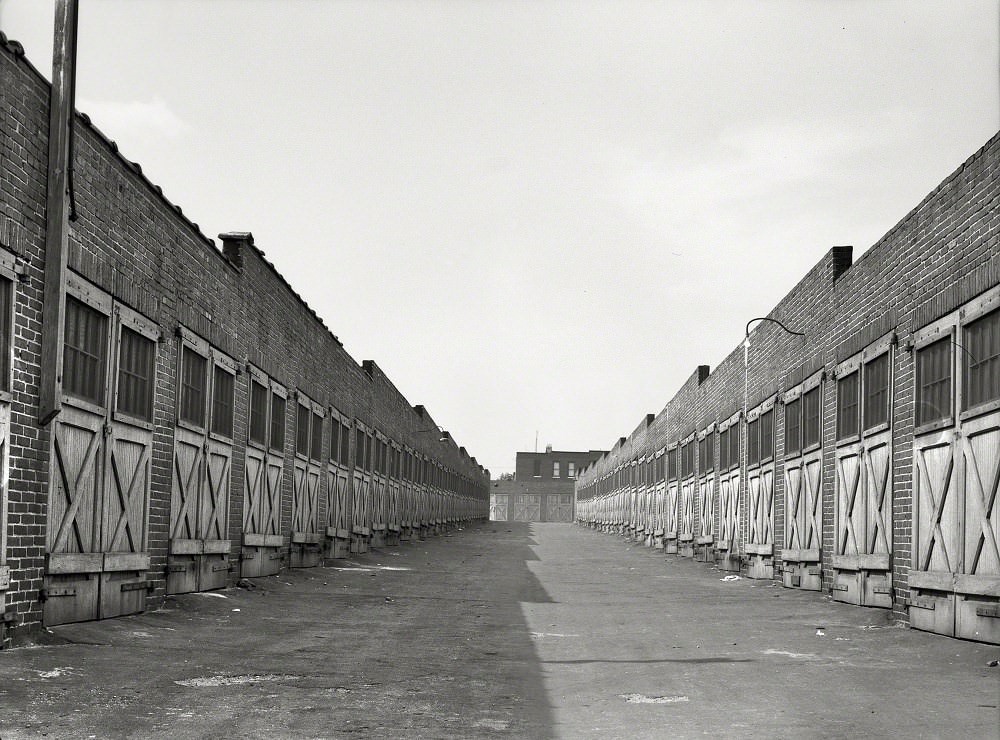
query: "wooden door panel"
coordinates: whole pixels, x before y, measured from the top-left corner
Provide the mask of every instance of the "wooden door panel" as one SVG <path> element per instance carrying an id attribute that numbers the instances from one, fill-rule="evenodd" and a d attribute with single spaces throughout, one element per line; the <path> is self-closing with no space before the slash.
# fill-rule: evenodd
<path id="1" fill-rule="evenodd" d="M 101 551 L 106 552 L 142 553 L 146 547 L 147 507 L 150 477 L 151 434 L 145 430 L 131 428 L 124 425 L 116 425 L 113 434 L 108 443 L 110 474 L 103 514 L 102 541 Z"/>
<path id="2" fill-rule="evenodd" d="M 264 500 L 266 496 L 266 452 L 248 446 L 246 450 L 244 492 L 243 523 L 243 534 L 264 534 Z"/>
<path id="3" fill-rule="evenodd" d="M 1000 506 L 997 501 L 1000 485 L 1000 414 L 967 424 L 963 441 L 965 484 L 965 520 L 964 565 L 963 572 L 970 575 L 1000 577 L 1000 551 L 997 546 L 1000 541 Z"/>
<path id="4" fill-rule="evenodd" d="M 103 418 L 71 407 L 65 407 L 57 420 L 54 432 L 51 484 L 47 532 L 49 553 L 82 553 L 99 551 L 99 500 L 104 472 L 104 455 Z"/>
<path id="5" fill-rule="evenodd" d="M 868 554 L 882 553 L 887 554 L 892 553 L 892 489 L 891 462 L 892 450 L 890 437 L 886 435 L 875 439 L 866 441 L 864 453 L 865 544 L 864 552 Z"/>
<path id="6" fill-rule="evenodd" d="M 174 466 L 173 487 L 171 499 L 171 514 L 170 539 L 197 539 L 197 519 L 204 464 L 204 442 L 202 436 L 177 427 L 174 446 Z"/>
<path id="7" fill-rule="evenodd" d="M 281 509 L 282 485 L 284 469 L 283 458 L 273 455 L 269 455 L 267 461 L 265 496 L 262 497 L 262 503 L 261 521 L 263 525 L 265 534 L 273 536 L 281 535 Z"/>
<path id="8" fill-rule="evenodd" d="M 961 550 L 960 541 L 961 509 L 959 505 L 957 459 L 952 433 L 933 435 L 933 439 L 919 440 L 915 443 L 914 462 L 914 503 L 917 510 L 915 518 L 916 522 L 914 571 L 957 572 Z"/>
<path id="9" fill-rule="evenodd" d="M 861 445 L 851 445 L 837 450 L 835 462 L 837 510 L 835 555 L 856 557 L 864 552 L 867 539 L 866 514 L 867 505 L 863 491 L 861 468 Z"/>
<path id="10" fill-rule="evenodd" d="M 700 503 L 699 510 L 700 544 L 710 544 L 714 542 L 715 536 L 715 479 L 713 475 L 700 479 Z"/>
<path id="11" fill-rule="evenodd" d="M 232 455 L 232 447 L 227 444 L 209 442 L 204 483 L 200 496 L 198 526 L 198 538 L 207 540 L 228 541 L 228 502 L 230 486 L 230 475 Z"/>

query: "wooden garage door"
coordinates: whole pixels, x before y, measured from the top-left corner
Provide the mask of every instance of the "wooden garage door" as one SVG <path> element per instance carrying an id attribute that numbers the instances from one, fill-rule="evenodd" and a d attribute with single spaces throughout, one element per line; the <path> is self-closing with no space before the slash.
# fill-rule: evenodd
<path id="1" fill-rule="evenodd" d="M 774 399 L 771 398 L 748 413 L 746 426 L 747 442 L 747 453 L 748 525 L 746 551 L 749 557 L 748 577 L 766 579 L 773 578 L 773 545 L 774 455 Z"/>
<path id="2" fill-rule="evenodd" d="M 784 396 L 785 437 L 784 484 L 784 519 L 782 556 L 783 566 L 782 578 L 785 586 L 810 590 L 822 590 L 822 462 L 823 399 L 822 372 L 818 373 L 790 390 Z"/>
<path id="3" fill-rule="evenodd" d="M 298 391 L 296 405 L 296 434 L 292 501 L 291 544 L 314 546 L 319 542 L 319 503 L 321 495 L 321 462 L 324 456 L 323 450 L 325 409 L 303 393 Z M 315 556 L 308 564 L 315 564 Z M 307 564 L 300 561 L 297 565 Z"/>
<path id="4" fill-rule="evenodd" d="M 371 498 L 370 494 L 372 450 L 374 443 L 373 435 L 359 423 L 355 425 L 355 448 L 354 471 L 352 495 L 352 530 L 354 534 L 363 537 L 369 536 L 371 532 Z"/>
<path id="5" fill-rule="evenodd" d="M 351 527 L 350 510 L 350 450 L 351 428 L 346 419 L 335 412 L 332 417 L 331 428 L 333 437 L 330 447 L 330 453 L 327 471 L 327 536 L 341 540 L 349 540 Z"/>
<path id="6" fill-rule="evenodd" d="M 741 533 L 740 446 L 740 416 L 738 412 L 720 425 L 719 446 L 719 534 L 715 548 L 731 555 L 737 555 L 740 551 Z"/>
<path id="7" fill-rule="evenodd" d="M 508 511 L 508 494 L 493 494 L 491 498 L 490 519 L 494 521 L 507 521 Z"/>
<path id="8" fill-rule="evenodd" d="M 540 521 L 541 506 L 540 499 L 540 495 L 534 494 L 514 494 L 513 515 L 511 520 L 521 522 L 536 522 Z"/>
<path id="9" fill-rule="evenodd" d="M 834 554 L 832 560 L 834 578 L 833 595 L 835 600 L 859 605 L 888 608 L 892 606 L 892 436 L 893 362 L 894 335 L 888 335 L 860 353 L 839 364 L 836 370 L 837 405 L 835 472 L 836 510 Z"/>
<path id="10" fill-rule="evenodd" d="M 174 445 L 167 592 L 175 594 L 224 587 L 228 578 L 230 542 L 228 536 L 229 497 L 235 396 L 236 365 L 233 360 L 200 337 L 181 326 L 177 365 L 177 403 Z"/>
<path id="11" fill-rule="evenodd" d="M 545 520 L 551 522 L 573 522 L 573 494 L 549 494 L 546 498 L 546 504 L 547 508 Z"/>
<path id="12" fill-rule="evenodd" d="M 155 360 L 159 330 L 151 321 L 112 300 L 109 295 L 73 275 L 68 279 L 66 324 L 64 344 L 63 407 L 53 426 L 47 540 L 47 562 L 43 616 L 47 625 L 117 616 L 142 611 L 145 605 L 145 573 L 150 565 L 147 545 Z"/>
<path id="13" fill-rule="evenodd" d="M 1000 645 L 1000 507 L 997 502 L 1000 479 L 1000 287 L 968 305 L 915 333 L 915 380 L 914 495 L 913 568 L 910 573 L 910 620 L 913 627 Z"/>
<path id="14" fill-rule="evenodd" d="M 715 541 L 717 512 L 716 507 L 715 442 L 716 436 L 714 423 L 698 435 L 697 447 L 698 455 L 699 490 L 698 523 L 698 534 L 697 543 L 704 546 L 713 545 Z"/>

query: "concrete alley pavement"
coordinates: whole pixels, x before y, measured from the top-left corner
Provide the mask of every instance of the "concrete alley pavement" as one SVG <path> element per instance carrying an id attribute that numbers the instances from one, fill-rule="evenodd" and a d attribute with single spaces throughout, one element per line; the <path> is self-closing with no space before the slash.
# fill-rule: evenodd
<path id="1" fill-rule="evenodd" d="M 1000 668 L 987 666 L 1000 656 L 999 648 L 921 633 L 890 623 L 883 612 L 836 604 L 824 595 L 783 589 L 777 583 L 729 579 L 707 565 L 677 558 L 572 525 L 489 522 L 429 540 L 361 555 L 332 567 L 290 571 L 254 582 L 255 588 L 170 597 L 162 609 L 133 617 L 56 627 L 41 644 L 0 653 L 0 738 L 278 738 L 397 737 L 419 738 L 599 738 L 730 737 L 835 738 L 863 736 L 996 738 L 1000 732 Z"/>

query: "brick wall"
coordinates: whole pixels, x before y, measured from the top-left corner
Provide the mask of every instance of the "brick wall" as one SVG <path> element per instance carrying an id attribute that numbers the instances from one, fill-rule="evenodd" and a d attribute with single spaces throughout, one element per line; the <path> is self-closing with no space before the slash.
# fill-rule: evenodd
<path id="1" fill-rule="evenodd" d="M 905 349 L 914 331 L 1000 283 L 1000 134 L 996 135 L 939 186 L 852 266 L 850 247 L 833 247 L 767 315 L 806 336 L 794 337 L 768 321 L 751 328 L 746 381 L 743 346 L 737 346 L 709 375 L 697 370 L 648 425 L 644 423 L 579 477 L 577 495 L 583 501 L 595 494 L 594 485 L 622 463 L 672 444 L 713 421 L 723 421 L 746 404 L 752 409 L 763 400 L 792 387 L 817 370 L 825 371 L 822 420 L 823 584 L 829 590 L 832 576 L 830 557 L 834 543 L 834 451 L 836 440 L 836 395 L 832 375 L 837 364 L 888 332 L 896 332 L 897 349 L 893 354 L 893 565 L 895 610 L 903 615 L 907 598 L 912 530 L 913 381 L 913 354 Z M 784 530 L 784 417 L 779 404 L 775 414 L 774 544 L 779 559 Z M 742 534 L 747 532 L 746 490 L 744 482 Z M 741 423 L 741 453 L 745 461 L 746 427 Z M 718 460 L 717 434 L 714 458 Z"/>
<path id="2" fill-rule="evenodd" d="M 413 407 L 374 362 L 357 363 L 309 306 L 277 272 L 248 234 L 227 235 L 224 253 L 192 223 L 85 117 L 77 115 L 74 164 L 77 219 L 70 224 L 69 269 L 155 322 L 164 336 L 157 349 L 148 548 L 152 558 L 153 603 L 163 595 L 172 486 L 179 325 L 190 330 L 233 359 L 240 369 L 251 363 L 287 388 L 382 432 L 395 441 L 428 456 L 471 482 L 484 517 L 488 500 L 488 472 L 451 439 L 440 443 L 435 423 L 423 407 Z M 48 84 L 26 60 L 17 44 L 0 37 L 0 246 L 24 262 L 16 306 L 9 459 L 7 554 L 13 575 L 5 606 L 21 629 L 37 627 L 40 617 L 39 593 L 45 566 L 51 429 L 36 425 L 45 222 L 45 173 L 47 160 Z M 248 373 L 237 375 L 228 520 L 229 538 L 239 542 L 243 518 L 244 454 L 248 423 Z M 291 516 L 296 405 L 290 401 L 286 421 L 281 531 L 288 532 Z M 319 523 L 325 521 L 326 477 L 321 476 Z M 324 423 L 324 445 L 330 445 L 330 423 Z"/>

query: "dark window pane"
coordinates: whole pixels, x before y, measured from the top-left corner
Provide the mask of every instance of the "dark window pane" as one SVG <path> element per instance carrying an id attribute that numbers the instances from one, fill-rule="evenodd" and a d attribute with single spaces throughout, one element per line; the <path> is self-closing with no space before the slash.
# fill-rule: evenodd
<path id="1" fill-rule="evenodd" d="M 71 296 L 67 296 L 64 350 L 64 365 L 63 384 L 65 393 L 102 405 L 105 401 L 106 354 L 108 321 L 107 317 Z"/>
<path id="2" fill-rule="evenodd" d="M 267 445 L 267 412 L 268 392 L 267 387 L 251 379 L 250 399 L 249 440 L 261 446 Z"/>
<path id="3" fill-rule="evenodd" d="M 865 431 L 887 422 L 888 418 L 889 392 L 889 354 L 885 353 L 864 364 L 863 387 L 864 391 L 863 420 Z"/>
<path id="4" fill-rule="evenodd" d="M 759 428 L 760 418 L 750 421 L 747 427 L 747 432 L 748 440 L 747 444 L 748 450 L 748 464 L 753 465 L 759 462 L 760 458 L 760 449 Z"/>
<path id="5" fill-rule="evenodd" d="M 340 460 L 341 464 L 345 465 L 349 464 L 350 448 L 350 427 L 346 424 L 342 424 L 342 433 L 340 439 L 340 443 L 341 447 L 340 452 Z"/>
<path id="6" fill-rule="evenodd" d="M 340 438 L 342 428 L 339 422 L 335 418 L 331 420 L 330 460 L 339 462 Z"/>
<path id="7" fill-rule="evenodd" d="M 667 452 L 668 460 L 668 477 L 671 481 L 676 480 L 678 476 L 677 465 L 677 459 L 679 451 L 678 447 Z"/>
<path id="8" fill-rule="evenodd" d="M 693 447 L 690 442 L 682 446 L 681 451 L 681 477 L 685 478 L 693 473 Z"/>
<path id="9" fill-rule="evenodd" d="M 314 413 L 312 417 L 311 442 L 310 457 L 315 460 L 322 460 L 323 424 L 324 416 Z"/>
<path id="10" fill-rule="evenodd" d="M 710 471 L 714 469 L 714 432 L 706 435 L 702 442 L 701 458 L 699 462 L 700 466 L 700 470 L 702 473 Z"/>
<path id="11" fill-rule="evenodd" d="M 355 466 L 364 469 L 366 468 L 365 461 L 365 447 L 367 437 L 362 429 L 358 428 L 355 431 L 356 435 L 355 458 Z"/>
<path id="12" fill-rule="evenodd" d="M 235 376 L 219 366 L 215 366 L 212 396 L 212 409 L 211 432 L 228 437 L 232 437 L 233 427 L 234 405 Z"/>
<path id="13" fill-rule="evenodd" d="M 200 427 L 205 426 L 205 414 L 207 359 L 186 345 L 182 349 L 180 410 L 179 419 Z"/>
<path id="14" fill-rule="evenodd" d="M 373 446 L 374 448 L 375 441 L 372 435 L 366 435 L 366 443 L 364 449 L 364 470 L 372 470 Z"/>
<path id="15" fill-rule="evenodd" d="M 796 398 L 785 405 L 784 417 L 785 421 L 785 456 L 792 456 L 798 454 L 802 446 L 802 434 L 801 425 L 802 403 L 800 399 Z"/>
<path id="16" fill-rule="evenodd" d="M 730 427 L 729 446 L 729 461 L 730 467 L 738 467 L 740 464 L 740 437 L 741 427 L 738 425 Z"/>
<path id="17" fill-rule="evenodd" d="M 533 477 L 541 477 L 541 459 L 536 457 L 533 461 Z"/>
<path id="18" fill-rule="evenodd" d="M 860 374 L 857 370 L 837 379 L 837 436 L 838 440 L 852 437 L 858 434 L 859 428 L 859 384 Z"/>
<path id="19" fill-rule="evenodd" d="M 989 314 L 969 324 L 964 331 L 964 345 L 966 352 L 962 352 L 964 369 L 964 393 L 963 410 L 1000 399 L 1000 310 L 995 310 Z"/>
<path id="20" fill-rule="evenodd" d="M 761 414 L 760 419 L 760 460 L 766 460 L 772 457 L 774 452 L 774 411 L 771 409 Z"/>
<path id="21" fill-rule="evenodd" d="M 285 429 L 286 399 L 276 393 L 272 392 L 271 397 L 270 434 L 270 449 L 283 453 L 285 445 Z"/>
<path id="22" fill-rule="evenodd" d="M 821 396 L 820 387 L 818 386 L 803 394 L 802 401 L 803 405 L 802 410 L 802 444 L 803 448 L 809 448 L 819 443 L 821 438 Z"/>
<path id="23" fill-rule="evenodd" d="M 916 402 L 917 426 L 952 417 L 952 361 L 951 338 L 947 337 L 922 348 L 917 351 L 916 382 L 917 397 Z"/>
<path id="24" fill-rule="evenodd" d="M 126 327 L 122 327 L 119 354 L 117 405 L 117 411 L 148 421 L 152 420 L 153 379 L 154 375 L 155 342 Z"/>
<path id="25" fill-rule="evenodd" d="M 310 440 L 310 421 L 311 413 L 307 407 L 301 404 L 297 404 L 296 429 L 296 454 L 308 457 Z"/>
<path id="26" fill-rule="evenodd" d="M 0 278 L 0 390 L 9 391 L 11 387 L 11 353 L 12 339 L 11 335 L 13 315 L 13 283 L 8 279 Z"/>
<path id="27" fill-rule="evenodd" d="M 720 432 L 719 437 L 719 468 L 723 471 L 728 469 L 729 465 L 729 427 Z"/>

